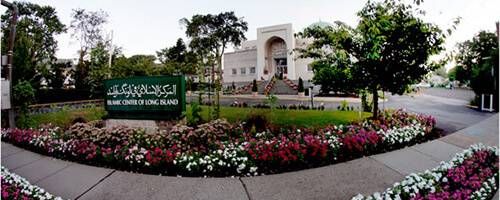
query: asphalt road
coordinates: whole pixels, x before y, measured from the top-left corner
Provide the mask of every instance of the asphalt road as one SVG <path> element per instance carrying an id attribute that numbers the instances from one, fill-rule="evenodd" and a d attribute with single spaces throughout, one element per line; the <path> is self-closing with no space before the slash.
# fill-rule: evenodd
<path id="1" fill-rule="evenodd" d="M 477 123 L 491 116 L 491 113 L 477 111 L 466 106 L 469 102 L 470 97 L 473 96 L 473 92 L 469 90 L 457 89 L 452 90 L 441 88 L 433 88 L 429 89 L 423 89 L 421 93 L 410 95 L 390 95 L 386 94 L 388 101 L 379 104 L 380 109 L 387 108 L 392 108 L 397 109 L 402 108 L 412 112 L 433 115 L 437 121 L 437 127 L 443 129 L 445 133 L 452 133 L 456 131 L 467 127 Z M 310 105 L 311 101 L 287 100 L 279 100 L 277 104 L 282 105 L 297 104 Z M 341 104 L 338 102 L 325 102 L 315 101 L 313 105 L 317 106 L 323 103 L 326 108 L 335 110 Z M 263 100 L 257 99 L 237 99 L 239 102 L 245 102 L 249 105 L 254 105 L 259 103 L 263 103 Z M 234 102 L 236 99 L 229 98 L 221 98 L 221 104 L 227 106 Z M 351 103 L 348 105 L 356 108 L 360 107 L 359 103 Z M 197 97 L 188 98 L 188 101 L 197 101 Z"/>

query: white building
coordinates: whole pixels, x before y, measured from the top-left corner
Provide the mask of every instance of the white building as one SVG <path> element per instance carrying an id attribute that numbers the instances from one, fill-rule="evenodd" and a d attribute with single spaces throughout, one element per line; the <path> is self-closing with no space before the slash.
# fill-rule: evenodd
<path id="1" fill-rule="evenodd" d="M 308 66 L 312 59 L 297 59 L 297 53 L 293 51 L 296 48 L 306 47 L 307 39 L 295 38 L 292 23 L 272 26 L 257 28 L 257 39 L 243 42 L 241 47 L 233 52 L 225 53 L 223 59 L 223 80 L 226 84 L 230 83 L 249 82 L 255 80 L 270 80 L 275 75 L 281 75 L 291 80 L 298 80 L 300 76 L 304 80 L 310 80 L 313 76 L 312 68 Z M 323 22 L 318 22 L 309 26 L 331 26 L 330 24 Z"/>

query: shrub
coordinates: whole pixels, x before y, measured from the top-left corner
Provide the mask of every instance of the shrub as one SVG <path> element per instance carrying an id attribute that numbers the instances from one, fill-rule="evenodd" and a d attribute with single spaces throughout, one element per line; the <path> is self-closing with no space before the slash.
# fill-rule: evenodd
<path id="1" fill-rule="evenodd" d="M 252 92 L 257 92 L 258 90 L 257 83 L 256 79 L 254 79 L 252 85 Z"/>
<path id="2" fill-rule="evenodd" d="M 304 92 L 304 86 L 302 78 L 299 77 L 298 88 L 298 92 Z"/>
<path id="3" fill-rule="evenodd" d="M 266 115 L 265 112 L 255 111 L 253 111 L 248 115 L 244 125 L 245 130 L 249 131 L 250 130 L 254 129 L 258 132 L 266 131 L 265 130 L 269 123 L 269 120 Z"/>
<path id="4" fill-rule="evenodd" d="M 341 111 L 346 111 L 350 110 L 348 102 L 346 100 L 342 100 L 340 103 L 340 105 L 336 108 Z"/>
<path id="5" fill-rule="evenodd" d="M 192 103 L 191 104 L 191 109 L 189 114 L 188 112 L 187 119 L 187 123 L 192 126 L 197 125 L 202 122 L 202 118 L 200 112 L 201 114 L 202 109 L 199 105 L 198 103 L 194 102 Z"/>
<path id="6" fill-rule="evenodd" d="M 29 114 L 28 106 L 34 101 L 35 97 L 35 91 L 34 89 L 28 81 L 21 81 L 13 87 L 13 96 L 14 102 L 11 102 L 15 105 L 19 106 L 19 115 L 16 121 L 17 126 L 21 128 L 27 128 L 31 126 L 33 122 L 33 120 L 29 118 L 28 114 Z"/>
<path id="7" fill-rule="evenodd" d="M 364 112 L 371 112 L 372 110 L 372 108 L 373 102 L 372 102 L 367 99 L 368 94 L 364 89 L 361 93 L 361 97 L 362 107 Z"/>
<path id="8" fill-rule="evenodd" d="M 277 100 L 278 102 L 278 97 L 274 96 L 276 95 L 271 94 L 269 95 L 267 95 L 267 99 L 265 100 L 265 104 L 269 106 L 272 109 L 276 108 Z"/>

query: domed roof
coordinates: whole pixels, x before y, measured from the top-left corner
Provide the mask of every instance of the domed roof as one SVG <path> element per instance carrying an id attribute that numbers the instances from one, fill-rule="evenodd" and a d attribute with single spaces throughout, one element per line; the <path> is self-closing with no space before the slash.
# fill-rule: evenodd
<path id="1" fill-rule="evenodd" d="M 318 22 L 315 22 L 309 25 L 307 28 L 320 27 L 320 28 L 333 27 L 333 24 L 319 20 Z"/>

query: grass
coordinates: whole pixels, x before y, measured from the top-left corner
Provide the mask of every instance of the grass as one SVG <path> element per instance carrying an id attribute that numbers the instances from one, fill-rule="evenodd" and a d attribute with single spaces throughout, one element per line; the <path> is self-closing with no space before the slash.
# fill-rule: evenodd
<path id="1" fill-rule="evenodd" d="M 72 109 L 64 108 L 60 111 L 48 113 L 38 114 L 32 115 L 30 116 L 32 123 L 31 127 L 38 127 L 43 124 L 47 124 L 50 123 L 56 126 L 63 127 L 67 127 L 71 125 L 74 120 L 80 118 L 86 121 L 90 121 L 102 119 L 106 112 L 102 107 L 90 107 L 92 108 Z"/>
<path id="2" fill-rule="evenodd" d="M 280 110 L 276 109 L 272 112 L 268 109 L 243 108 L 231 107 L 221 107 L 221 117 L 226 119 L 231 122 L 237 122 L 244 121 L 249 117 L 256 115 L 264 116 L 273 124 L 283 126 L 312 127 L 323 126 L 331 124 L 345 124 L 354 121 L 358 121 L 370 116 L 372 114 L 364 112 L 360 118 L 360 112 L 354 111 L 335 111 L 327 110 L 323 111 L 313 110 Z M 80 118 L 86 121 L 91 121 L 101 119 L 107 112 L 101 107 L 91 107 L 93 108 L 75 109 L 76 110 L 64 109 L 61 111 L 49 113 L 31 115 L 30 117 L 32 121 L 30 127 L 39 127 L 40 125 L 49 123 L 61 127 L 69 127 L 75 119 Z M 205 122 L 208 118 L 208 106 L 201 106 L 202 110 L 201 114 Z M 188 104 L 187 108 L 189 113 L 190 107 Z"/>
<path id="3" fill-rule="evenodd" d="M 283 110 L 275 109 L 272 113 L 270 109 L 241 108 L 235 107 L 221 107 L 221 117 L 226 119 L 231 122 L 245 121 L 250 115 L 263 115 L 273 124 L 284 126 L 313 127 L 329 125 L 330 124 L 345 124 L 354 121 L 359 121 L 367 117 L 371 116 L 371 114 L 366 112 L 360 114 L 358 111 L 337 111 L 327 110 L 323 111 L 313 110 Z M 202 117 L 206 122 L 208 118 L 208 106 L 202 106 Z"/>

